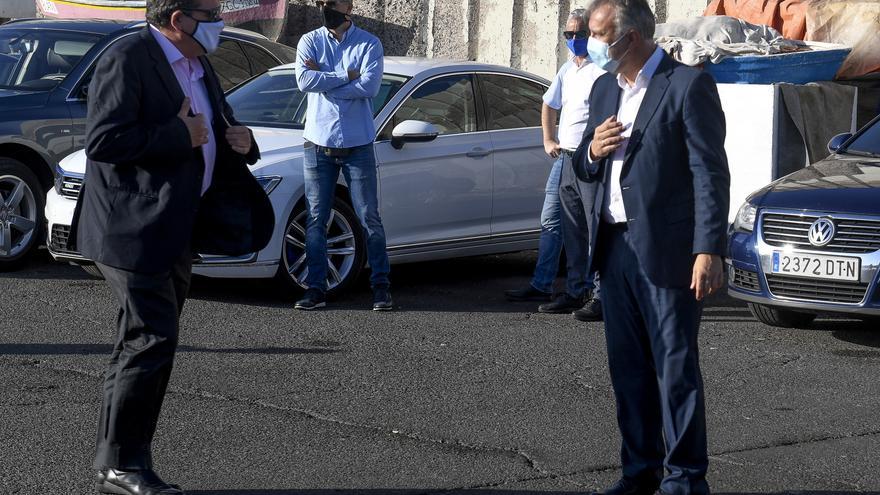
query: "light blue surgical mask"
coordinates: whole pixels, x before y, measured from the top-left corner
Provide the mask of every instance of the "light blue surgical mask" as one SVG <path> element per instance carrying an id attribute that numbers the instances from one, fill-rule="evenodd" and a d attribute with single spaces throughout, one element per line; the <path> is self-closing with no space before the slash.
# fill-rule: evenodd
<path id="1" fill-rule="evenodd" d="M 617 73 L 621 61 L 629 51 L 629 47 L 619 59 L 613 59 L 610 55 L 610 48 L 614 46 L 630 33 L 625 33 L 610 44 L 601 41 L 591 36 L 588 41 L 588 54 L 591 61 L 603 70 L 613 73 Z"/>
<path id="2" fill-rule="evenodd" d="M 226 26 L 222 20 L 211 22 L 202 21 L 194 19 L 197 23 L 195 31 L 190 36 L 202 47 L 206 54 L 212 54 L 218 49 L 220 41 L 220 34 Z"/>

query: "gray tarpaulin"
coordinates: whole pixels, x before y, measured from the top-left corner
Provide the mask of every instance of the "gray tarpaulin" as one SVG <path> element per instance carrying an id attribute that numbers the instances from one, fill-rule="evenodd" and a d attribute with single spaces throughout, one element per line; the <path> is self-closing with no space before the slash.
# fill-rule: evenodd
<path id="1" fill-rule="evenodd" d="M 688 65 L 694 66 L 710 61 L 715 64 L 728 57 L 742 55 L 765 55 L 796 51 L 803 45 L 793 41 L 784 39 L 779 32 L 767 26 L 754 25 L 731 16 L 707 16 L 678 21 L 670 22 L 657 25 L 655 36 L 656 42 L 675 59 Z"/>

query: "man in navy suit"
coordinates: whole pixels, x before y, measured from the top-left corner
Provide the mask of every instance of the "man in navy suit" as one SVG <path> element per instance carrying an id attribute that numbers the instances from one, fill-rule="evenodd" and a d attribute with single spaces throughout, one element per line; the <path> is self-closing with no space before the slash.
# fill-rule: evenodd
<path id="1" fill-rule="evenodd" d="M 709 74 L 673 61 L 652 41 L 656 22 L 646 0 L 596 0 L 589 23 L 591 36 L 587 50 L 592 61 L 609 72 L 596 81 L 590 99 L 591 114 L 583 139 L 573 159 L 577 175 L 594 196 L 589 212 L 591 265 L 598 269 L 603 285 L 602 299 L 610 373 L 617 403 L 618 423 L 622 438 L 623 478 L 603 493 L 612 495 L 709 494 L 705 475 L 708 465 L 704 397 L 697 342 L 703 299 L 722 287 L 722 255 L 725 251 L 730 179 L 724 147 L 725 121 L 714 80 Z"/>

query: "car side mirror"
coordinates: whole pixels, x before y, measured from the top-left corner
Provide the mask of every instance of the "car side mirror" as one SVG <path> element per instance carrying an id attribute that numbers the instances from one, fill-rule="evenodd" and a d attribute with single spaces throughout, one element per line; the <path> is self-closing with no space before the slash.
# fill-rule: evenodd
<path id="1" fill-rule="evenodd" d="M 414 120 L 407 120 L 398 124 L 392 131 L 391 146 L 396 149 L 402 149 L 405 143 L 426 142 L 432 141 L 439 136 L 439 132 L 433 124 L 426 122 Z"/>
<path id="2" fill-rule="evenodd" d="M 78 97 L 83 100 L 87 100 L 88 98 L 89 83 L 85 83 L 80 86 L 78 93 Z"/>
<path id="3" fill-rule="evenodd" d="M 837 153 L 850 138 L 852 137 L 852 133 L 843 133 L 835 136 L 830 140 L 827 146 L 829 152 L 833 154 Z"/>

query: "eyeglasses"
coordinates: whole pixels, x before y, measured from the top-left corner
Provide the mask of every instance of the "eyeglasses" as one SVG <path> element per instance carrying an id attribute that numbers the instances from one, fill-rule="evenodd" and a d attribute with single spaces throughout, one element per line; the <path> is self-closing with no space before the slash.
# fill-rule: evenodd
<path id="1" fill-rule="evenodd" d="M 316 0 L 315 3 L 316 7 L 321 8 L 325 7 L 331 8 L 335 8 L 337 4 L 348 4 L 351 2 L 344 0 L 340 1 L 328 0 L 330 1 Z"/>
<path id="2" fill-rule="evenodd" d="M 193 12 L 200 12 L 206 14 L 211 22 L 216 22 L 222 20 L 221 13 L 222 15 L 222 7 L 218 7 L 213 9 L 182 9 L 183 12 L 189 15 Z"/>
<path id="3" fill-rule="evenodd" d="M 586 30 L 580 30 L 578 31 L 563 31 L 563 35 L 566 40 L 571 40 L 572 38 L 577 39 L 586 39 L 588 34 Z"/>

